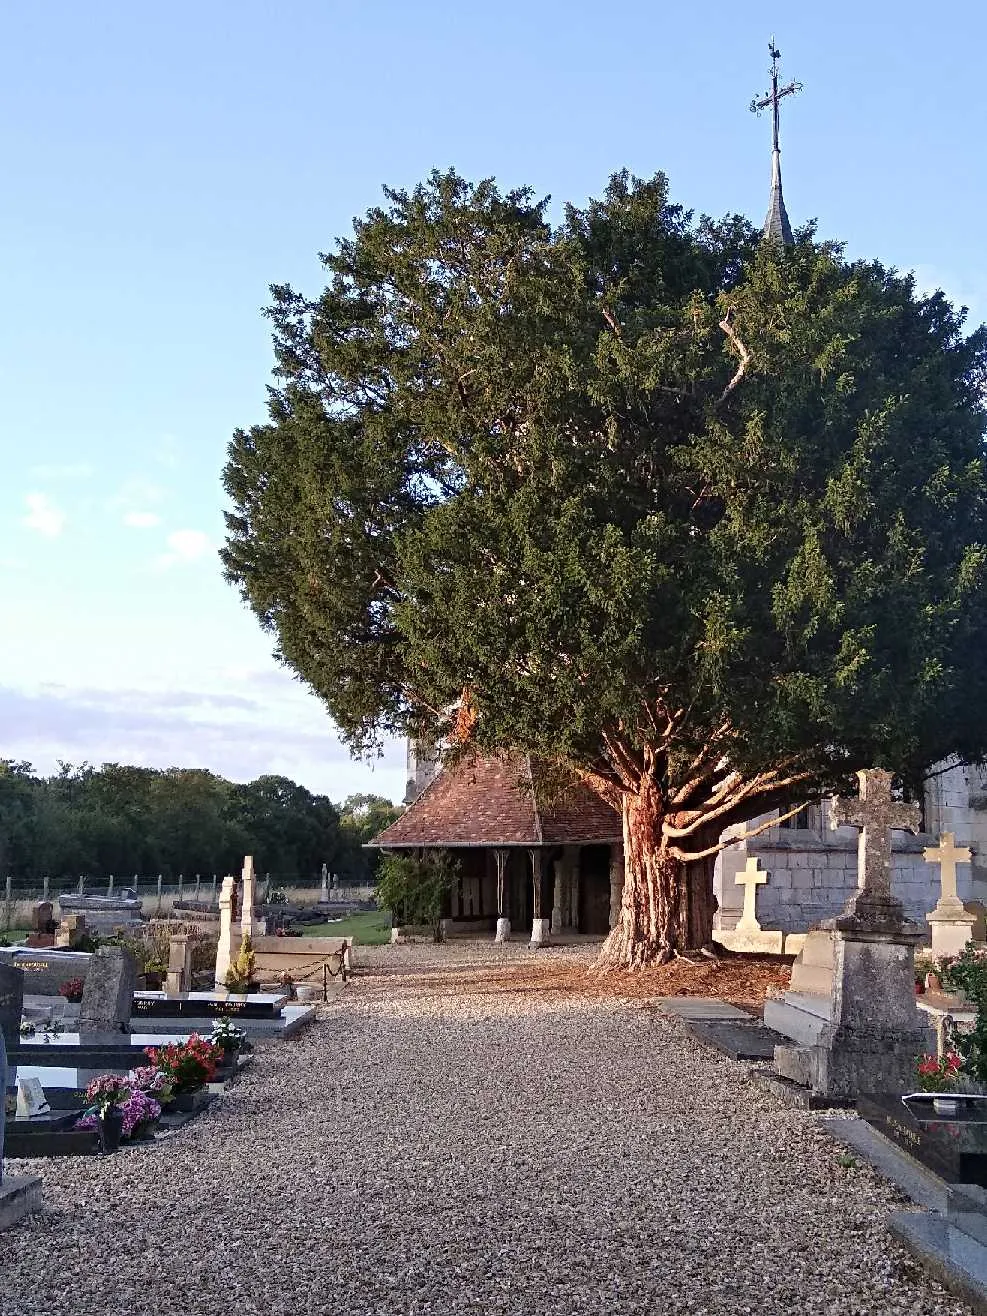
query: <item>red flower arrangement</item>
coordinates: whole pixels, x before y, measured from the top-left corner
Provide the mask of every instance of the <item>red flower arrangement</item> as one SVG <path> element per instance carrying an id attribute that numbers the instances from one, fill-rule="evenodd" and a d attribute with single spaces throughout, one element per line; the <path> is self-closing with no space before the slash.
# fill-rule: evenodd
<path id="1" fill-rule="evenodd" d="M 84 987 L 84 980 L 78 977 L 69 979 L 62 983 L 58 990 L 60 995 L 71 1003 L 81 1003 Z"/>
<path id="2" fill-rule="evenodd" d="M 186 1042 L 146 1048 L 144 1053 L 152 1066 L 172 1078 L 174 1095 L 197 1091 L 214 1078 L 218 1066 L 222 1059 L 221 1049 L 194 1033 Z"/>
<path id="3" fill-rule="evenodd" d="M 924 1091 L 937 1092 L 948 1091 L 958 1077 L 962 1068 L 962 1057 L 953 1051 L 940 1058 L 931 1054 L 925 1054 L 918 1058 L 916 1065 L 916 1071 L 920 1088 Z"/>

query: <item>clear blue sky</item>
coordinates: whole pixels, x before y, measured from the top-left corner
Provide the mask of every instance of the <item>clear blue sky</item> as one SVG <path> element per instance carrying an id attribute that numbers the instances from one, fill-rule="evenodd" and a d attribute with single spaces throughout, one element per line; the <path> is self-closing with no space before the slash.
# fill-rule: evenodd
<path id="1" fill-rule="evenodd" d="M 424 0 L 169 0 L 169 4 L 51 1 L 7 8 L 0 96 L 0 374 L 4 403 L 0 419 L 0 757 L 26 758 L 49 772 L 57 759 L 207 766 L 239 780 L 277 770 L 338 799 L 361 788 L 399 797 L 405 777 L 398 747 L 373 769 L 350 761 L 319 703 L 274 664 L 269 642 L 222 579 L 215 552 L 222 535 L 220 471 L 231 430 L 262 419 L 271 361 L 268 326 L 261 316 L 269 282 L 289 280 L 310 293 L 322 286 L 317 255 L 379 198 L 381 184 L 411 185 L 436 165 L 551 194 L 556 203 L 600 194 L 611 171 L 668 172 L 675 198 L 700 211 L 764 217 L 769 183 L 769 124 L 746 110 L 767 85 L 767 36 L 776 34 L 785 77 L 804 81 L 804 94 L 786 103 L 782 145 L 786 196 L 793 223 L 817 216 L 822 235 L 846 239 L 851 253 L 883 258 L 987 315 L 983 247 L 986 11 L 979 5 L 832 1 L 824 7 L 712 1 L 679 7 L 628 0 L 477 4 Z"/>

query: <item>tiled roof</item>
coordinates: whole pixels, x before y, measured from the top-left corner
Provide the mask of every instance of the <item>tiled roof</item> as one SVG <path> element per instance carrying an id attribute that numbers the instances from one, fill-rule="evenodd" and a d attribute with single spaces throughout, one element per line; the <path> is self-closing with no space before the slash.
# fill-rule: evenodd
<path id="1" fill-rule="evenodd" d="M 476 754 L 444 768 L 401 817 L 368 844 L 384 848 L 462 846 L 526 846 L 609 842 L 621 839 L 621 817 L 588 785 L 581 783 L 566 788 L 557 798 L 549 799 L 546 787 L 537 785 L 540 774 L 523 754 L 485 755 Z"/>

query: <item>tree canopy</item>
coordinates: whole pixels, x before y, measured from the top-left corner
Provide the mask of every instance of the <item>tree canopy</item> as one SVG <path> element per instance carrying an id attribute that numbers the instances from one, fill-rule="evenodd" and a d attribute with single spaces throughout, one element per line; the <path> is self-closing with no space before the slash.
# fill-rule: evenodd
<path id="1" fill-rule="evenodd" d="M 29 764 L 0 760 L 0 877 L 10 874 L 19 881 L 36 881 L 45 875 L 56 878 L 163 874 L 167 878 L 239 871 L 244 854 L 253 853 L 259 872 L 269 872 L 280 882 L 318 878 L 323 862 L 345 881 L 367 881 L 376 873 L 377 856 L 362 850 L 363 837 L 351 833 L 332 802 L 281 776 L 266 775 L 248 783 L 233 783 L 205 770 L 181 769 L 159 770 L 115 764 L 73 767 L 64 763 L 56 775 L 46 778 L 34 775 Z M 385 826 L 400 812 L 378 797 L 366 796 L 366 809 Z"/>
<path id="2" fill-rule="evenodd" d="M 478 747 L 523 747 L 590 775 L 624 807 L 627 878 L 614 955 L 627 964 L 690 943 L 711 915 L 687 867 L 715 852 L 722 828 L 848 783 L 854 769 L 877 764 L 915 780 L 948 755 L 979 759 L 987 749 L 984 429 L 985 331 L 963 335 L 963 313 L 878 261 L 847 261 L 840 247 L 803 230 L 791 247 L 762 241 L 744 219 L 700 220 L 669 200 L 666 180 L 614 176 L 604 196 L 550 224 L 545 201 L 446 172 L 387 198 L 323 259 L 330 283 L 313 301 L 285 285 L 272 288 L 276 373 L 267 422 L 234 435 L 224 481 L 232 502 L 223 562 L 285 659 L 322 698 L 352 747 L 365 751 L 393 732 L 442 732 L 442 710 L 458 703 Z"/>

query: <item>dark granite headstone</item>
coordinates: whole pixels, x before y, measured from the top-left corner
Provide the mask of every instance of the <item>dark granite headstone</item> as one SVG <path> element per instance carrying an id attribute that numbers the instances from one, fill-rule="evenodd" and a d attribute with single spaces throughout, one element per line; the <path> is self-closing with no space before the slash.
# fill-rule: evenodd
<path id="1" fill-rule="evenodd" d="M 266 994 L 243 996 L 201 992 L 176 995 L 153 993 L 136 993 L 133 1002 L 133 1016 L 202 1019 L 227 1017 L 238 1018 L 275 1018 L 280 1016 L 287 997 L 274 994 Z"/>
<path id="2" fill-rule="evenodd" d="M 92 954 L 85 980 L 79 1019 L 80 1033 L 128 1032 L 136 981 L 136 959 L 132 953 L 121 947 L 101 947 Z"/>
<path id="3" fill-rule="evenodd" d="M 856 1102 L 859 1115 L 882 1134 L 947 1182 L 972 1184 L 987 1188 L 987 1100 L 961 1096 L 959 1112 L 955 1115 L 943 1116 L 935 1113 L 932 1093 L 905 1099 L 891 1095 L 864 1095 Z"/>
<path id="4" fill-rule="evenodd" d="M 18 1045 L 19 1032 L 23 1008 L 24 982 L 23 972 L 6 964 L 0 963 L 0 1029 L 5 1039 L 8 1052 Z"/>

